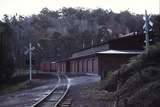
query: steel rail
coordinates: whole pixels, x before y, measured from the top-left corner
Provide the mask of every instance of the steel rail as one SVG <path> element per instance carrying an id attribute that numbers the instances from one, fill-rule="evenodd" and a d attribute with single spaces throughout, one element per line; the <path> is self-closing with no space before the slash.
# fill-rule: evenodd
<path id="1" fill-rule="evenodd" d="M 42 105 L 43 104 L 47 103 L 48 102 L 50 98 L 48 97 L 51 97 L 57 94 L 58 93 L 53 93 L 59 90 L 63 91 L 62 92 L 61 94 L 63 95 L 59 95 L 59 98 L 55 99 L 58 101 L 54 101 L 52 102 L 56 104 L 53 105 L 53 107 L 57 107 L 62 101 L 68 92 L 70 87 L 70 81 L 66 75 L 63 75 L 67 81 L 67 82 L 64 86 L 65 87 L 66 87 L 64 90 L 60 89 L 57 88 L 63 88 L 63 86 L 62 86 L 61 85 L 61 84 L 63 77 L 60 78 L 60 75 L 58 75 L 58 82 L 51 92 L 47 95 L 41 98 L 41 99 L 31 106 L 32 107 L 38 107 Z"/>
<path id="2" fill-rule="evenodd" d="M 61 79 L 60 81 L 60 76 L 58 74 L 57 78 L 58 76 L 58 81 L 56 85 L 49 93 L 49 94 L 41 98 L 39 99 L 41 100 L 39 100 L 30 107 L 36 107 L 47 98 L 54 92 L 60 83 Z"/>
<path id="3" fill-rule="evenodd" d="M 64 93 L 54 106 L 55 107 L 57 107 L 62 101 L 66 95 L 69 90 L 70 86 L 70 81 L 66 75 L 65 76 L 68 82 L 66 91 Z"/>

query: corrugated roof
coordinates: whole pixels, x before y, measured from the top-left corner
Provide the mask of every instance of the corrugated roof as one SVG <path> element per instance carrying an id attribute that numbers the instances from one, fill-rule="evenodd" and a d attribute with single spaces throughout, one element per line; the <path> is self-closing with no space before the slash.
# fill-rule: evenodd
<path id="1" fill-rule="evenodd" d="M 98 47 L 95 47 L 81 51 L 76 53 L 72 54 L 72 58 L 74 58 L 84 56 L 95 54 L 98 52 L 104 51 L 109 49 L 109 45 L 107 44 L 105 44 Z"/>
<path id="2" fill-rule="evenodd" d="M 117 38 L 114 38 L 108 41 L 102 43 L 96 44 L 92 46 L 80 49 L 77 50 L 72 53 L 72 54 L 83 51 L 89 49 L 101 46 L 106 44 L 110 44 L 111 42 L 120 40 L 121 39 L 132 38 L 144 36 L 140 33 L 136 32 L 131 32 L 133 33 L 129 33 L 121 36 Z"/>
<path id="3" fill-rule="evenodd" d="M 105 51 L 97 52 L 93 54 L 83 56 L 71 57 L 70 57 L 67 59 L 56 61 L 57 62 L 63 62 L 69 60 L 75 59 L 79 58 L 90 57 L 94 55 L 94 56 L 97 55 L 108 55 L 106 54 L 111 55 L 128 55 L 126 54 L 131 55 L 136 55 L 141 54 L 145 51 L 144 50 L 140 50 L 142 51 L 138 50 L 133 51 L 127 50 L 107 50 Z"/>
<path id="4" fill-rule="evenodd" d="M 109 50 L 105 51 L 97 52 L 99 54 L 140 54 L 144 52 L 143 50 L 139 51 L 132 51 L 128 50 L 127 52 L 127 50 L 123 51 L 124 50 Z"/>

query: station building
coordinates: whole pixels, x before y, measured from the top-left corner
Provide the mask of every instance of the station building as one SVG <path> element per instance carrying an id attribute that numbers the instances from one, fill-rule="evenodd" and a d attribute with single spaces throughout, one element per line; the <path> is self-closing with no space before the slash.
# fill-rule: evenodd
<path id="1" fill-rule="evenodd" d="M 140 54 L 143 53 L 144 49 L 144 39 L 145 39 L 143 35 L 138 35 L 135 33 L 129 33 L 131 34 L 123 35 L 122 37 L 103 43 L 79 50 L 73 53 L 71 57 L 64 60 L 58 61 L 56 63 L 56 70 L 57 72 L 68 73 L 86 73 L 97 74 L 101 76 L 102 79 L 105 75 L 106 75 L 108 71 L 113 71 L 119 68 L 124 64 L 128 62 L 128 60 L 132 57 Z"/>

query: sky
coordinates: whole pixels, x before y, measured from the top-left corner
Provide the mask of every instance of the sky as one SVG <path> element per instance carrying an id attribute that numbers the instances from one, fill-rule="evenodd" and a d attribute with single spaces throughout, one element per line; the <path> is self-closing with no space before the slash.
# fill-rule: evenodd
<path id="1" fill-rule="evenodd" d="M 4 14 L 13 15 L 17 13 L 18 15 L 22 15 L 26 16 L 34 14 L 38 14 L 44 7 L 46 7 L 51 10 L 57 10 L 63 7 L 83 7 L 89 9 L 103 8 L 104 9 L 112 9 L 114 13 L 115 12 L 118 12 L 126 10 L 128 10 L 132 13 L 143 14 L 145 11 L 146 10 L 151 14 L 158 14 L 159 12 L 159 2 L 160 0 L 0 0 L 0 18 L 2 18 Z"/>

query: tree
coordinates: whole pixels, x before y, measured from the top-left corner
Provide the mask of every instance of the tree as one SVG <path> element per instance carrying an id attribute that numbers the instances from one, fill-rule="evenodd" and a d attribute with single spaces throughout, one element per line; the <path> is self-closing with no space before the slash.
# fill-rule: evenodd
<path id="1" fill-rule="evenodd" d="M 160 15 L 156 15 L 158 16 L 154 16 L 153 19 L 154 24 L 153 29 L 154 34 L 159 36 L 160 34 Z"/>
<path id="2" fill-rule="evenodd" d="M 26 17 L 15 15 L 14 16 L 10 18 L 6 15 L 4 16 L 4 20 L 9 26 L 13 31 L 15 40 L 17 41 L 15 42 L 16 48 L 16 57 L 18 62 L 16 63 L 20 63 L 24 62 L 23 55 L 25 46 L 28 46 L 28 42 L 40 42 L 42 47 L 44 48 L 43 53 L 43 55 L 38 55 L 39 57 L 34 56 L 38 60 L 40 56 L 44 58 L 40 59 L 46 60 L 51 59 L 56 60 L 70 56 L 73 51 L 83 48 L 83 46 L 88 47 L 92 45 L 97 43 L 98 45 L 103 38 L 104 42 L 114 38 L 116 38 L 121 34 L 125 34 L 131 32 L 143 31 L 142 30 L 143 24 L 142 15 L 134 15 L 127 11 L 126 11 L 119 13 L 113 13 L 115 12 L 109 10 L 105 10 L 100 8 L 92 10 L 88 9 L 80 8 L 63 8 L 56 11 L 52 11 L 47 8 L 43 8 L 39 14 Z"/>
<path id="3" fill-rule="evenodd" d="M 11 38 L 12 32 L 10 31 L 12 31 L 9 26 L 5 23 L 0 22 L 0 60 L 1 58 L 0 63 L 0 84 L 2 84 L 6 82 L 11 78 L 13 73 L 14 73 L 14 56 L 13 51 L 11 46 L 13 46 L 12 43 L 12 36 Z"/>

